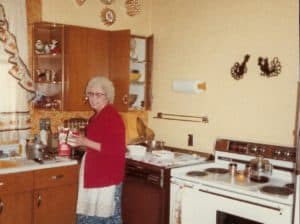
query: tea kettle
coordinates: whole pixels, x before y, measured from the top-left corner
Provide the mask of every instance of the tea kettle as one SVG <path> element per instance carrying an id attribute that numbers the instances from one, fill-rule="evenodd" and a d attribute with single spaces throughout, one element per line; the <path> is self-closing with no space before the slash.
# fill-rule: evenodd
<path id="1" fill-rule="evenodd" d="M 251 171 L 251 175 L 262 176 L 267 175 L 271 175 L 272 171 L 272 167 L 273 168 L 269 160 L 263 158 L 263 156 L 258 156 L 254 159 L 250 160 L 250 162 L 249 166 Z"/>

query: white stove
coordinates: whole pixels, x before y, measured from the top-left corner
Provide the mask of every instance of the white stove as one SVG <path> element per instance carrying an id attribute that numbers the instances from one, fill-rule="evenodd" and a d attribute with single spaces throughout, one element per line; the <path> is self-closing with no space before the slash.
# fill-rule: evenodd
<path id="1" fill-rule="evenodd" d="M 294 154 L 295 149 L 286 147 L 258 144 L 246 142 L 219 139 L 216 144 L 215 153 L 215 160 L 207 163 L 177 168 L 171 170 L 171 205 L 170 224 L 197 224 L 204 220 L 206 224 L 287 224 L 292 223 L 292 217 L 294 190 L 294 174 L 293 170 L 295 165 Z M 273 167 L 271 175 L 262 176 L 246 175 L 245 170 L 250 161 L 255 158 L 259 154 L 269 160 Z M 231 163 L 237 164 L 237 171 L 232 174 L 228 168 Z"/>

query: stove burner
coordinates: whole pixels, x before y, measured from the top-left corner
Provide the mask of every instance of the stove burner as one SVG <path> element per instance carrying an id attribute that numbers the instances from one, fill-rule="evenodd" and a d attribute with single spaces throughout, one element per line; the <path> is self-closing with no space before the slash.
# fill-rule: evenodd
<path id="1" fill-rule="evenodd" d="M 270 185 L 269 186 L 265 186 L 261 188 L 260 187 L 260 191 L 267 193 L 281 195 L 287 196 L 293 193 L 293 189 L 292 191 L 291 189 L 287 187 L 283 187 Z"/>
<path id="2" fill-rule="evenodd" d="M 290 188 L 288 189 L 294 190 L 295 186 L 294 183 L 288 183 L 290 184 L 286 184 L 285 187 Z"/>
<path id="3" fill-rule="evenodd" d="M 251 181 L 259 183 L 265 183 L 269 181 L 269 178 L 265 176 L 262 176 L 252 175 L 250 178 Z"/>
<path id="4" fill-rule="evenodd" d="M 200 171 L 189 171 L 191 172 L 187 172 L 186 175 L 194 177 L 200 177 L 205 176 L 208 174 L 206 172 Z"/>
<path id="5" fill-rule="evenodd" d="M 222 168 L 208 168 L 204 170 L 211 173 L 224 174 L 225 174 L 229 172 L 228 169 Z"/>

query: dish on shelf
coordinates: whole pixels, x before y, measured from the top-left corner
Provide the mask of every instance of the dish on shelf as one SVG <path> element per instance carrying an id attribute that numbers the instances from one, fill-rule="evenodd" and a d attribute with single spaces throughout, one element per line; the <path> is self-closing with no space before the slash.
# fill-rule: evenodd
<path id="1" fill-rule="evenodd" d="M 62 88 L 61 82 L 39 82 L 37 83 L 36 84 L 36 91 L 40 93 L 44 96 L 49 96 L 49 97 L 57 95 L 61 92 Z"/>
<path id="2" fill-rule="evenodd" d="M 134 72 L 130 73 L 130 81 L 133 82 L 138 81 L 140 79 L 141 75 L 140 73 L 132 73 Z"/>
<path id="3" fill-rule="evenodd" d="M 128 99 L 128 103 L 129 107 L 133 107 L 131 106 L 136 102 L 138 95 L 136 94 L 130 94 Z"/>

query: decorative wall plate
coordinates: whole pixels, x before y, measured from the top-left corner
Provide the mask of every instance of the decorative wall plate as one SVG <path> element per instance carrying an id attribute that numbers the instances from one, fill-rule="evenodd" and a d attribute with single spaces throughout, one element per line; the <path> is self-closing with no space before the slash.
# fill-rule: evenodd
<path id="1" fill-rule="evenodd" d="M 128 15 L 130 16 L 134 16 L 140 13 L 141 9 L 141 0 L 126 0 L 125 5 L 127 12 Z"/>
<path id="2" fill-rule="evenodd" d="M 114 0 L 99 0 L 104 4 L 109 5 L 113 3 Z"/>
<path id="3" fill-rule="evenodd" d="M 110 26 L 108 25 L 112 25 L 115 21 L 116 19 L 116 15 L 115 13 L 112 9 L 108 8 L 104 8 L 101 12 L 101 18 L 104 24 Z"/>
<path id="4" fill-rule="evenodd" d="M 80 6 L 87 0 L 76 0 L 76 3 Z"/>

